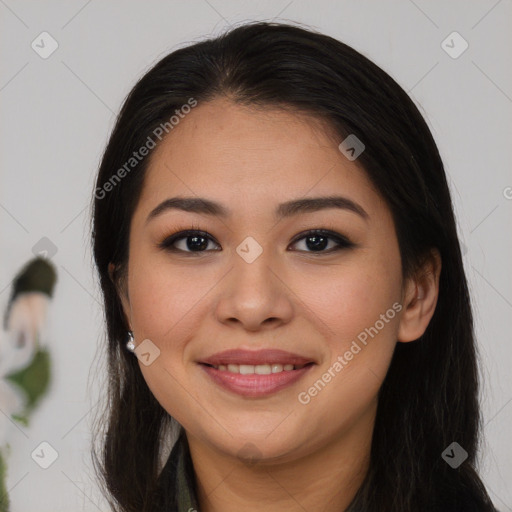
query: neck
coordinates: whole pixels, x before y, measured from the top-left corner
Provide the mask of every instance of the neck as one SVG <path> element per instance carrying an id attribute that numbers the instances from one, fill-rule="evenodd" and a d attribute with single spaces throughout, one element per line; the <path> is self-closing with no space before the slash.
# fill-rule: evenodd
<path id="1" fill-rule="evenodd" d="M 256 464 L 247 464 L 235 457 L 220 453 L 188 433 L 187 437 L 195 470 L 199 505 L 201 512 L 237 512 L 241 510 L 253 512 L 284 512 L 314 510 L 325 512 L 339 512 L 345 510 L 351 502 L 362 483 L 368 471 L 375 412 L 375 407 L 367 412 L 366 417 L 362 417 L 346 433 L 334 435 L 320 447 L 316 448 L 303 457 L 283 463 L 276 463 L 263 461 Z"/>

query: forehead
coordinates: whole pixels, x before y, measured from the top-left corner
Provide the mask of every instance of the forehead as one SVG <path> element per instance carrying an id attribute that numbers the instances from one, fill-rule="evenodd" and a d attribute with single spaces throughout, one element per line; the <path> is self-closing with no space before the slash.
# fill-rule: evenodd
<path id="1" fill-rule="evenodd" d="M 201 103 L 184 116 L 151 154 L 141 200 L 150 199 L 154 202 L 169 195 L 186 194 L 233 200 L 245 198 L 241 205 L 248 206 L 248 200 L 260 205 L 308 195 L 328 195 L 337 192 L 351 195 L 356 200 L 373 203 L 378 197 L 364 170 L 356 161 L 351 162 L 339 151 L 338 146 L 341 141 L 327 122 L 306 114 L 280 109 L 247 106 L 236 104 L 226 99 L 218 99 L 205 103 Z"/>

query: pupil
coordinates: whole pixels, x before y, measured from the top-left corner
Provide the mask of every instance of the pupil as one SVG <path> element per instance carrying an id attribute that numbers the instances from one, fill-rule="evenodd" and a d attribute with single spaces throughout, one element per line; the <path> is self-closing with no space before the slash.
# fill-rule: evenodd
<path id="1" fill-rule="evenodd" d="M 206 249 L 207 245 L 208 245 L 208 241 L 205 237 L 199 236 L 189 236 L 187 239 L 187 248 L 190 250 L 201 250 Z"/>
<path id="2" fill-rule="evenodd" d="M 319 235 L 314 235 L 307 237 L 306 242 L 308 249 L 315 250 L 319 250 L 324 249 L 327 245 L 328 241 L 327 237 L 326 237 Z M 308 242 L 313 241 L 312 244 Z"/>

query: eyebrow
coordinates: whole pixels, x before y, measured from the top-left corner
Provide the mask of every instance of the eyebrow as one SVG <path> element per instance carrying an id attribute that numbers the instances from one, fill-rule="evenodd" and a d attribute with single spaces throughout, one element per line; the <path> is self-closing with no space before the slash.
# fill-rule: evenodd
<path id="1" fill-rule="evenodd" d="M 369 219 L 368 213 L 357 203 L 348 198 L 341 196 L 325 196 L 327 197 L 303 198 L 289 201 L 278 205 L 275 211 L 275 217 L 279 219 L 309 212 L 314 212 L 326 209 L 335 208 L 350 211 L 357 214 L 365 220 Z M 231 216 L 232 212 L 221 204 L 205 198 L 191 197 L 173 197 L 165 200 L 152 210 L 149 214 L 146 220 L 146 224 L 151 220 L 169 210 L 180 210 L 194 213 L 210 215 L 226 218 Z"/>

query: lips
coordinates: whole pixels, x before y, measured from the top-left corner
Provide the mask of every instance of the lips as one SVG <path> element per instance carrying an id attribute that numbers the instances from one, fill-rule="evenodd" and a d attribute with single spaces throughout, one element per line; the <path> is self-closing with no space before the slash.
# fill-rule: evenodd
<path id="1" fill-rule="evenodd" d="M 308 358 L 297 354 L 277 349 L 264 349 L 253 351 L 238 349 L 233 349 L 220 352 L 201 360 L 200 362 L 211 366 L 230 365 L 255 365 L 275 364 L 286 365 L 303 366 L 309 363 L 315 362 L 312 358 Z"/>
<path id="2" fill-rule="evenodd" d="M 246 397 L 258 398 L 273 394 L 293 384 L 303 377 L 315 364 L 315 360 L 300 355 L 276 349 L 265 349 L 254 351 L 236 349 L 220 352 L 202 360 L 199 364 L 214 383 L 231 392 Z"/>

